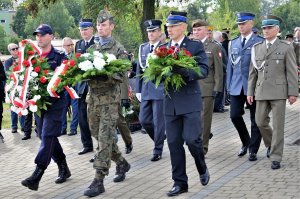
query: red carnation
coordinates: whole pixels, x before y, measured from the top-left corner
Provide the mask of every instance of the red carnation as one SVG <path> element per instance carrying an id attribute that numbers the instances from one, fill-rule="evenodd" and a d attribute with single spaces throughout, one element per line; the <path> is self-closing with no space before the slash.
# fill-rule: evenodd
<path id="1" fill-rule="evenodd" d="M 34 72 L 39 73 L 41 69 L 40 66 L 36 66 L 34 69 Z"/>
<path id="2" fill-rule="evenodd" d="M 63 64 L 67 64 L 68 62 L 68 60 L 63 60 Z"/>
<path id="3" fill-rule="evenodd" d="M 13 67 L 12 71 L 15 72 L 19 70 L 19 66 L 14 66 L 16 67 Z"/>
<path id="4" fill-rule="evenodd" d="M 192 57 L 192 55 L 188 50 L 184 49 L 183 50 L 184 52 L 187 56 Z"/>
<path id="5" fill-rule="evenodd" d="M 27 40 L 22 40 L 21 42 L 23 46 L 27 43 Z"/>
<path id="6" fill-rule="evenodd" d="M 45 76 L 41 76 L 43 77 L 40 77 L 40 82 L 44 84 L 47 82 L 47 78 Z"/>
<path id="7" fill-rule="evenodd" d="M 75 67 L 73 66 L 77 63 L 73 60 L 70 60 L 70 63 L 69 63 L 71 67 Z"/>
<path id="8" fill-rule="evenodd" d="M 75 57 L 78 58 L 81 56 L 81 53 L 75 53 Z"/>
<path id="9" fill-rule="evenodd" d="M 48 75 L 49 71 L 50 70 L 44 70 L 44 74 L 47 75 Z"/>
<path id="10" fill-rule="evenodd" d="M 34 55 L 34 51 L 29 50 L 27 53 L 29 55 Z"/>
<path id="11" fill-rule="evenodd" d="M 28 60 L 25 60 L 22 62 L 23 66 L 28 67 L 29 67 L 30 64 Z"/>
<path id="12" fill-rule="evenodd" d="M 33 65 L 36 64 L 36 59 L 32 59 L 31 62 Z"/>

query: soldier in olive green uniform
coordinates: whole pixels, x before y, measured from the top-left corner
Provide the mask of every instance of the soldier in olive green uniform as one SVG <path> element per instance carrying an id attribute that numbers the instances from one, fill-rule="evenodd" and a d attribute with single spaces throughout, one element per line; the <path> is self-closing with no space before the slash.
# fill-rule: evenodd
<path id="1" fill-rule="evenodd" d="M 284 131 L 286 99 L 292 104 L 297 100 L 298 93 L 297 76 L 297 69 L 294 49 L 291 43 L 283 40 L 279 40 L 276 36 L 279 31 L 279 25 L 281 19 L 272 15 L 268 15 L 262 22 L 263 33 L 266 40 L 253 45 L 251 56 L 252 63 L 251 64 L 249 73 L 247 99 L 250 105 L 252 104 L 255 96 L 256 104 L 256 122 L 259 129 L 264 140 L 265 144 L 268 149 L 267 156 L 272 160 L 271 169 L 279 169 L 282 158 L 284 142 Z M 271 128 L 269 124 L 270 120 L 269 113 L 272 111 L 273 128 Z"/>
<path id="2" fill-rule="evenodd" d="M 126 172 L 130 170 L 130 165 L 121 154 L 116 143 L 116 139 L 113 135 L 116 128 L 116 124 L 119 117 L 118 110 L 121 97 L 120 94 L 120 83 L 124 81 L 125 77 L 125 74 L 115 74 L 111 77 L 105 76 L 105 75 L 92 79 L 88 82 L 90 89 L 87 97 L 88 111 L 89 124 L 92 136 L 95 137 L 98 143 L 96 150 L 95 158 L 93 166 L 96 170 L 95 178 L 84 194 L 85 195 L 91 197 L 97 196 L 105 191 L 103 184 L 104 175 L 108 175 L 112 159 L 116 164 L 116 174 L 114 178 L 114 182 L 120 182 L 124 180 Z M 106 10 L 101 10 L 97 19 L 97 29 L 100 39 L 99 44 L 96 44 L 90 47 L 95 49 L 102 53 L 106 52 L 115 55 L 118 59 L 126 58 L 124 52 L 125 48 L 111 36 L 114 28 L 114 22 L 112 17 Z"/>
<path id="3" fill-rule="evenodd" d="M 217 92 L 222 92 L 223 82 L 223 70 L 222 61 L 221 48 L 219 44 L 212 40 L 208 38 L 207 34 L 208 30 L 208 23 L 202 20 L 196 20 L 193 24 L 193 35 L 196 40 L 202 41 L 208 60 L 209 72 L 207 78 L 199 80 L 200 87 L 202 95 L 203 105 L 203 110 L 201 113 L 201 121 L 203 128 L 203 148 L 205 155 L 208 151 L 209 140 L 211 136 L 211 130 L 212 116 L 214 105 L 214 100 Z"/>

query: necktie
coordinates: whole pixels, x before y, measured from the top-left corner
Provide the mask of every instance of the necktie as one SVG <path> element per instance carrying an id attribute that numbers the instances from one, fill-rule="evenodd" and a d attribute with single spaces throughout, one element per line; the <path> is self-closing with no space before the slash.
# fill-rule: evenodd
<path id="1" fill-rule="evenodd" d="M 267 50 L 268 52 L 271 47 L 272 43 L 268 42 L 270 43 L 267 43 Z"/>
<path id="2" fill-rule="evenodd" d="M 89 42 L 85 42 L 85 48 L 87 48 L 89 44 Z"/>
<path id="3" fill-rule="evenodd" d="M 151 45 L 150 48 L 150 53 L 152 53 L 154 48 L 154 45 Z"/>
<path id="4" fill-rule="evenodd" d="M 246 40 L 246 38 L 244 37 L 241 45 L 243 46 L 241 47 L 244 47 Z"/>

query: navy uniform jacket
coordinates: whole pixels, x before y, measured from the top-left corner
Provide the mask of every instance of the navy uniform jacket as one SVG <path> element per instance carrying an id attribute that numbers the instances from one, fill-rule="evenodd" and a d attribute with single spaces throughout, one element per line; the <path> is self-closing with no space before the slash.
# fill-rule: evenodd
<path id="1" fill-rule="evenodd" d="M 86 48 L 85 45 L 85 41 L 83 39 L 76 42 L 75 48 L 75 52 L 78 53 L 82 53 L 80 54 L 86 53 L 86 51 L 91 45 L 95 44 L 94 41 L 94 36 L 93 36 L 89 43 L 89 44 Z M 83 81 L 79 83 L 78 82 L 77 93 L 80 97 L 85 91 L 86 90 L 88 89 L 87 84 L 87 82 L 85 81 Z"/>
<path id="2" fill-rule="evenodd" d="M 163 100 L 164 96 L 163 97 L 164 88 L 163 84 L 161 84 L 156 88 L 154 83 L 151 81 L 145 82 L 142 77 L 143 73 L 142 69 L 146 67 L 146 62 L 148 55 L 150 52 L 150 44 L 151 43 L 147 42 L 140 45 L 138 58 L 136 76 L 136 93 L 142 93 L 141 98 L 144 100 Z M 160 44 L 159 42 L 158 47 Z"/>
<path id="3" fill-rule="evenodd" d="M 168 88 L 169 96 L 167 95 L 165 96 L 164 105 L 164 115 L 180 115 L 195 112 L 200 112 L 202 109 L 202 103 L 200 87 L 198 81 L 200 79 L 207 77 L 208 73 L 208 60 L 202 43 L 197 41 L 193 41 L 186 37 L 185 37 L 180 46 L 180 48 L 184 48 L 190 52 L 194 56 L 201 71 L 201 75 L 200 76 L 192 70 L 188 71 L 188 75 L 185 80 L 187 85 L 183 85 L 177 92 L 173 87 Z M 169 47 L 171 45 L 171 41 L 168 44 Z"/>
<path id="4" fill-rule="evenodd" d="M 230 94 L 231 95 L 236 96 L 241 94 L 241 91 L 243 87 L 243 92 L 246 97 L 247 93 L 247 89 L 249 73 L 249 69 L 251 60 L 251 49 L 254 44 L 263 40 L 265 40 L 263 38 L 254 34 L 252 34 L 252 35 L 242 49 L 241 42 L 241 36 L 234 39 L 230 41 L 228 51 L 227 77 L 227 89 Z"/>
<path id="5" fill-rule="evenodd" d="M 6 71 L 9 71 L 11 66 L 12 66 L 14 62 L 16 59 L 12 57 L 11 57 L 4 62 L 4 67 Z"/>
<path id="6" fill-rule="evenodd" d="M 60 98 L 57 98 L 49 97 L 49 102 L 51 102 L 51 106 L 48 106 L 48 110 L 42 112 L 42 118 L 38 117 L 36 117 L 37 123 L 37 129 L 39 136 L 60 136 L 61 132 L 61 128 L 62 124 L 61 117 L 63 109 L 67 106 L 67 102 L 63 91 L 59 93 Z M 53 71 L 59 66 L 61 65 L 62 61 L 66 59 L 65 53 L 56 49 L 52 46 L 50 53 L 48 54 L 46 58 L 48 63 Z"/>

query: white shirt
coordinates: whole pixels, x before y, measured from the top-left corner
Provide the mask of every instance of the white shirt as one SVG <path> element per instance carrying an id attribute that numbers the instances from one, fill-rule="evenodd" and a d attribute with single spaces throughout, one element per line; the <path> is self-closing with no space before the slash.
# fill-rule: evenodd
<path id="1" fill-rule="evenodd" d="M 183 39 L 181 39 L 177 42 L 174 42 L 172 39 L 171 44 L 171 46 L 175 46 L 176 43 L 178 44 L 178 48 L 180 46 L 185 37 L 184 35 L 182 38 Z"/>
<path id="2" fill-rule="evenodd" d="M 242 43 L 244 38 L 246 38 L 245 43 L 246 44 L 249 40 L 251 37 L 253 33 L 252 31 L 250 34 L 245 37 L 243 36 L 241 36 L 241 43 Z"/>

